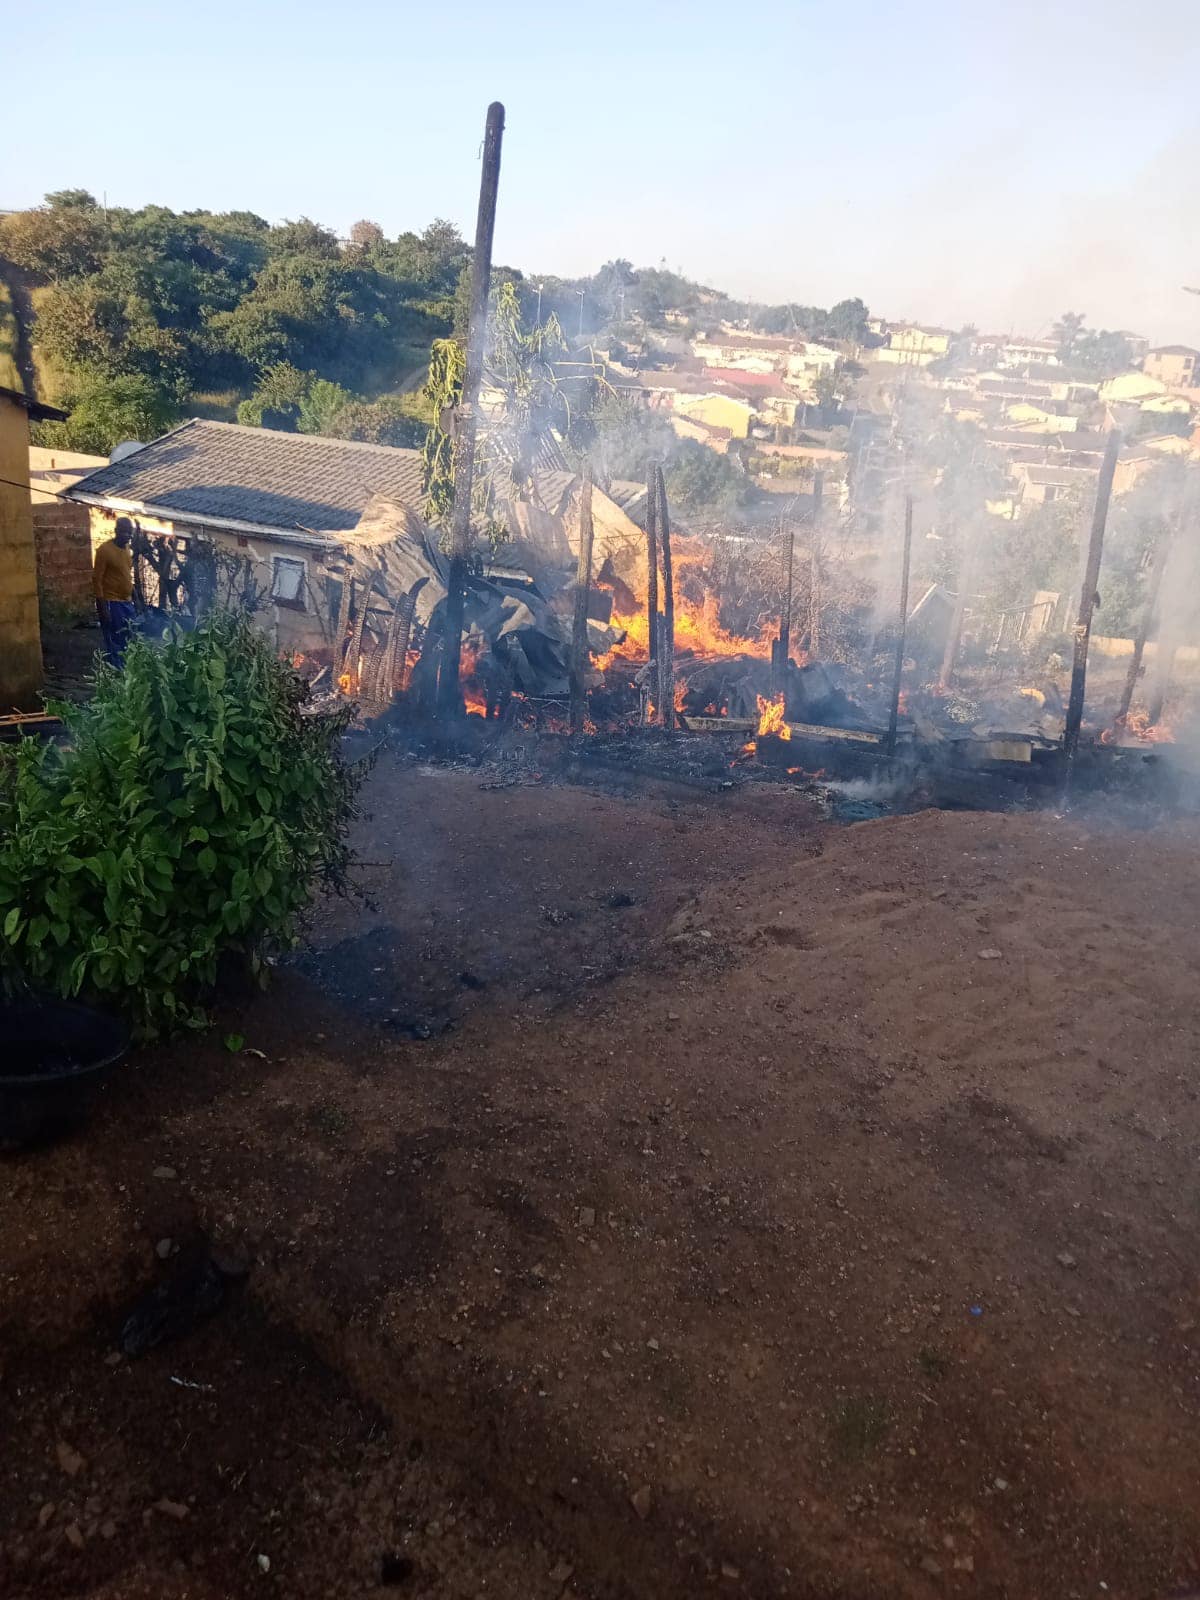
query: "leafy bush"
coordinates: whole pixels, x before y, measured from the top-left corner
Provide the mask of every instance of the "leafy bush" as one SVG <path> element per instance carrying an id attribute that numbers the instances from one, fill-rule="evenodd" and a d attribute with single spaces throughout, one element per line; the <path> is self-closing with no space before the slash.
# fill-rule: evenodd
<path id="1" fill-rule="evenodd" d="M 63 995 L 80 995 L 125 1013 L 145 1035 L 204 1021 L 203 1007 L 224 956 L 238 953 L 258 968 L 265 949 L 295 941 L 303 913 L 321 884 L 344 891 L 351 859 L 346 837 L 362 772 L 343 763 L 338 748 L 349 710 L 323 716 L 301 714 L 307 687 L 244 616 L 217 612 L 190 634 L 179 634 L 157 649 L 139 641 L 130 645 L 123 674 L 102 667 L 93 700 L 85 707 L 60 707 L 71 741 L 63 750 L 26 738 L 0 760 L 0 962 L 6 975 Z"/>

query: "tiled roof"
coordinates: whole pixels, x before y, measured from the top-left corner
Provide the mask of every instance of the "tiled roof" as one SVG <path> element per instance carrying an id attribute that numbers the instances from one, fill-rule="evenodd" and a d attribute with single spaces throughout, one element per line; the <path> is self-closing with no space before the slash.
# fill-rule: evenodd
<path id="1" fill-rule="evenodd" d="M 369 497 L 378 492 L 420 508 L 424 497 L 421 456 L 419 451 L 193 419 L 116 463 L 107 465 L 77 481 L 69 498 L 123 504 L 177 515 L 180 520 L 244 523 L 288 531 L 342 532 L 354 528 Z"/>

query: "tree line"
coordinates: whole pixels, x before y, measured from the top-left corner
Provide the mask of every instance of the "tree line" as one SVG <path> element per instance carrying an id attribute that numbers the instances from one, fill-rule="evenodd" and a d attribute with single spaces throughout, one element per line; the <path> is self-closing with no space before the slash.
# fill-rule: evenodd
<path id="1" fill-rule="evenodd" d="M 455 226 L 441 219 L 392 239 L 372 220 L 357 221 L 346 238 L 307 218 L 272 225 L 254 212 L 105 207 L 83 188 L 50 193 L 42 206 L 0 216 L 0 277 L 21 291 L 10 296 L 13 315 L 32 317 L 22 342 L 33 345 L 39 388 L 72 413 L 67 424 L 41 424 L 44 442 L 104 453 L 122 438 L 154 438 L 188 413 L 394 444 L 421 444 L 433 415 L 424 388 L 432 345 L 465 332 L 471 251 Z M 752 306 L 661 267 L 635 269 L 629 261 L 613 260 L 588 277 L 565 278 L 500 268 L 496 283 L 511 285 L 522 326 L 530 331 L 555 320 L 564 345 L 606 334 L 620 353 L 623 336 L 638 347 L 634 360 L 653 365 L 656 355 L 646 330 L 707 331 L 726 319 L 744 320 L 760 331 L 800 331 L 811 337 L 865 337 L 866 307 L 851 300 L 833 308 Z"/>

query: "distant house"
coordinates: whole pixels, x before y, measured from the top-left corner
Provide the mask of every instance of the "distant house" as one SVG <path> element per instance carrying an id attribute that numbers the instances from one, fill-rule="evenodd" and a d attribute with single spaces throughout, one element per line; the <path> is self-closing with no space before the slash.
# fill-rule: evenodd
<path id="1" fill-rule="evenodd" d="M 949 351 L 952 335 L 948 330 L 911 325 L 896 325 L 889 330 L 887 344 L 871 352 L 870 359 L 877 362 L 924 367 L 945 356 Z"/>
<path id="2" fill-rule="evenodd" d="M 1014 463 L 1013 474 L 1018 486 L 1016 500 L 1022 508 L 1048 503 L 1078 490 L 1091 488 L 1096 480 L 1096 469 L 1091 467 L 1078 468 L 1055 465 L 1034 465 L 1023 463 Z"/>
<path id="3" fill-rule="evenodd" d="M 1144 357 L 1142 370 L 1147 377 L 1155 379 L 1169 388 L 1189 388 L 1200 382 L 1200 351 L 1183 345 L 1168 345 L 1150 349 Z"/>
<path id="4" fill-rule="evenodd" d="M 721 454 L 726 453 L 733 435 L 730 428 L 704 422 L 699 418 L 677 411 L 670 416 L 671 426 L 678 437 L 701 443 Z"/>
<path id="5" fill-rule="evenodd" d="M 755 335 L 739 333 L 724 333 L 698 337 L 692 341 L 692 354 L 707 367 L 735 369 L 744 373 L 772 374 L 783 369 L 790 354 L 794 353 L 802 342 L 797 338 Z"/>
<path id="6" fill-rule="evenodd" d="M 1058 344 L 1054 341 L 1011 337 L 1004 341 L 998 354 L 997 364 L 1003 368 L 1024 368 L 1032 366 L 1059 366 Z"/>

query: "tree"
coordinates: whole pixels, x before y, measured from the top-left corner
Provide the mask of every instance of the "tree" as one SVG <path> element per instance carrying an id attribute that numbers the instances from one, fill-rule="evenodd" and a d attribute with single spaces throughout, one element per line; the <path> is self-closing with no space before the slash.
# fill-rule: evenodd
<path id="1" fill-rule="evenodd" d="M 1065 365 L 1072 364 L 1076 349 L 1084 329 L 1085 321 L 1085 314 L 1069 311 L 1064 313 L 1054 325 L 1053 333 L 1057 343 L 1059 360 Z"/>
<path id="2" fill-rule="evenodd" d="M 273 363 L 264 368 L 253 394 L 238 406 L 238 422 L 245 426 L 263 426 L 284 431 L 295 431 L 301 411 L 315 380 L 315 373 L 303 371 L 288 361 Z"/>
<path id="3" fill-rule="evenodd" d="M 868 309 L 859 297 L 840 301 L 830 309 L 826 321 L 826 335 L 833 339 L 862 344 L 867 334 Z"/>
<path id="4" fill-rule="evenodd" d="M 728 456 L 721 455 L 695 440 L 680 440 L 665 470 L 666 483 L 671 501 L 686 511 L 716 515 L 728 514 L 743 507 L 750 498 L 751 486 L 743 473 L 738 470 Z"/>
<path id="5" fill-rule="evenodd" d="M 352 398 L 335 411 L 321 430 L 327 436 L 399 447 L 424 448 L 431 428 L 425 403 L 419 395 L 385 396 L 373 402 Z"/>
<path id="6" fill-rule="evenodd" d="M 334 260 L 340 255 L 340 248 L 336 233 L 304 217 L 294 221 L 288 221 L 270 231 L 269 247 L 274 255 L 297 255 Z"/>
<path id="7" fill-rule="evenodd" d="M 41 208 L 0 216 L 0 254 L 27 274 L 37 284 L 90 274 L 98 271 L 105 249 L 104 232 L 99 218 L 87 209 L 65 208 Z"/>
<path id="8" fill-rule="evenodd" d="M 81 188 L 74 188 L 46 193 L 45 204 L 53 210 L 98 210 L 97 200 L 88 190 Z"/>
<path id="9" fill-rule="evenodd" d="M 384 233 L 379 223 L 366 219 L 361 219 L 352 224 L 349 237 L 351 246 L 356 250 L 365 251 L 373 246 L 384 243 Z"/>
<path id="10" fill-rule="evenodd" d="M 35 424 L 35 442 L 46 446 L 97 454 L 108 454 L 116 444 L 126 440 L 151 441 L 166 432 L 179 420 L 177 411 L 158 386 L 142 374 L 121 374 L 113 376 L 94 375 L 82 380 L 62 397 L 62 404 L 70 413 L 67 421 Z"/>
<path id="11" fill-rule="evenodd" d="M 1127 339 L 1119 333 L 1106 330 L 1096 330 L 1083 333 L 1077 340 L 1072 357 L 1075 365 L 1091 373 L 1102 376 L 1110 376 L 1125 370 L 1131 365 L 1131 349 Z"/>

